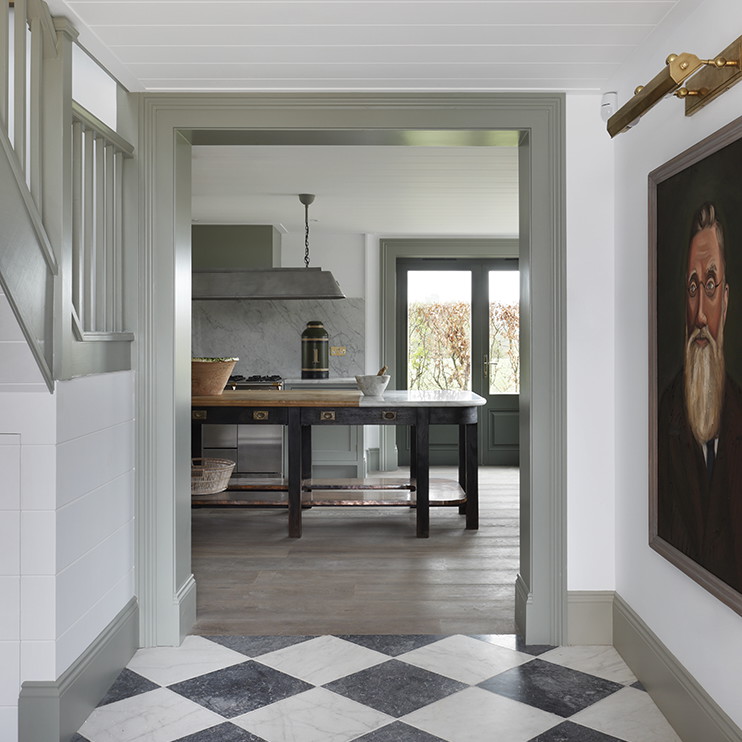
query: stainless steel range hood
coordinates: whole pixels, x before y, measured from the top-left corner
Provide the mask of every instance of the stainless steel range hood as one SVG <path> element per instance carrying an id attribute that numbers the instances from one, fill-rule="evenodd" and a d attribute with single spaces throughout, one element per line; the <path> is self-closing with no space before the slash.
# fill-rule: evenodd
<path id="1" fill-rule="evenodd" d="M 306 267 L 302 268 L 272 268 L 237 271 L 206 271 L 194 272 L 192 278 L 192 298 L 198 300 L 257 299 L 278 299 L 283 300 L 306 299 L 341 299 L 346 298 L 331 272 L 316 268 Z"/>

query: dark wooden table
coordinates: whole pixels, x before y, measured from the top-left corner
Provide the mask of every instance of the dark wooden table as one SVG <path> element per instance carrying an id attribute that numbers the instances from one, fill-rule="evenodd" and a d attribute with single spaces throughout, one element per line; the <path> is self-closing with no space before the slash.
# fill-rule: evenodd
<path id="1" fill-rule="evenodd" d="M 281 390 L 231 391 L 212 397 L 194 397 L 192 401 L 192 457 L 201 457 L 201 425 L 206 424 L 279 424 L 287 427 L 288 474 L 285 486 L 274 485 L 274 489 L 286 490 L 290 538 L 299 538 L 302 532 L 302 506 L 327 505 L 413 505 L 416 509 L 416 531 L 418 537 L 428 537 L 431 499 L 431 483 L 429 475 L 429 426 L 442 424 L 459 426 L 458 496 L 448 493 L 433 499 L 434 504 L 459 505 L 460 512 L 466 515 L 466 529 L 478 529 L 477 410 L 486 400 L 471 392 L 420 392 L 392 391 L 379 398 L 361 397 L 360 392 L 340 390 Z M 411 428 L 411 455 L 410 478 L 406 487 L 397 480 L 372 479 L 362 480 L 312 480 L 311 475 L 311 449 L 312 427 L 324 425 L 405 425 Z M 249 504 L 249 498 L 232 498 L 205 496 L 199 498 L 199 504 Z M 394 496 L 339 497 L 336 492 L 367 492 L 395 492 Z M 242 488 L 258 490 L 266 486 L 259 480 Z M 399 497 L 399 490 L 407 490 L 408 497 Z M 318 492 L 334 494 L 317 497 Z"/>

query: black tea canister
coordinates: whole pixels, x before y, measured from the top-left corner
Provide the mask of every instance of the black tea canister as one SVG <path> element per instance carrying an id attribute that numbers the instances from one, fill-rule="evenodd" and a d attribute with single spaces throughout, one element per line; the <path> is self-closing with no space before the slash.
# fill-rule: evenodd
<path id="1" fill-rule="evenodd" d="M 302 345 L 302 379 L 320 379 L 329 377 L 329 336 L 321 321 L 309 321 L 301 335 Z"/>

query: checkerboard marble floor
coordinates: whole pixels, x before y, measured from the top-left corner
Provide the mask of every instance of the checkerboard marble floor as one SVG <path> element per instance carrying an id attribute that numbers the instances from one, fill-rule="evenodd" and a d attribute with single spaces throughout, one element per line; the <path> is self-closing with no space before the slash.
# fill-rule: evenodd
<path id="1" fill-rule="evenodd" d="M 356 636 L 237 636 L 187 637 L 181 647 L 140 649 L 74 738 L 73 742 L 374 742 L 674 742 L 680 740 L 613 648 L 601 646 L 561 647 L 523 646 L 515 636 L 360 635 Z"/>

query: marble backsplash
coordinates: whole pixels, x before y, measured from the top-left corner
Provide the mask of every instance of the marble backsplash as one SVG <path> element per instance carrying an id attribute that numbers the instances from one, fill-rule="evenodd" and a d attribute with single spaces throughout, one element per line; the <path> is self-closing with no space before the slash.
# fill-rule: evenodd
<path id="1" fill-rule="evenodd" d="M 196 300 L 192 302 L 192 357 L 240 357 L 233 374 L 254 375 L 278 374 L 285 378 L 297 378 L 301 376 L 301 335 L 308 321 L 317 320 L 322 321 L 329 335 L 330 346 L 346 346 L 346 356 L 329 356 L 330 377 L 346 377 L 365 373 L 364 343 L 365 301 L 362 297 L 337 300 L 246 300 L 206 301 Z"/>

